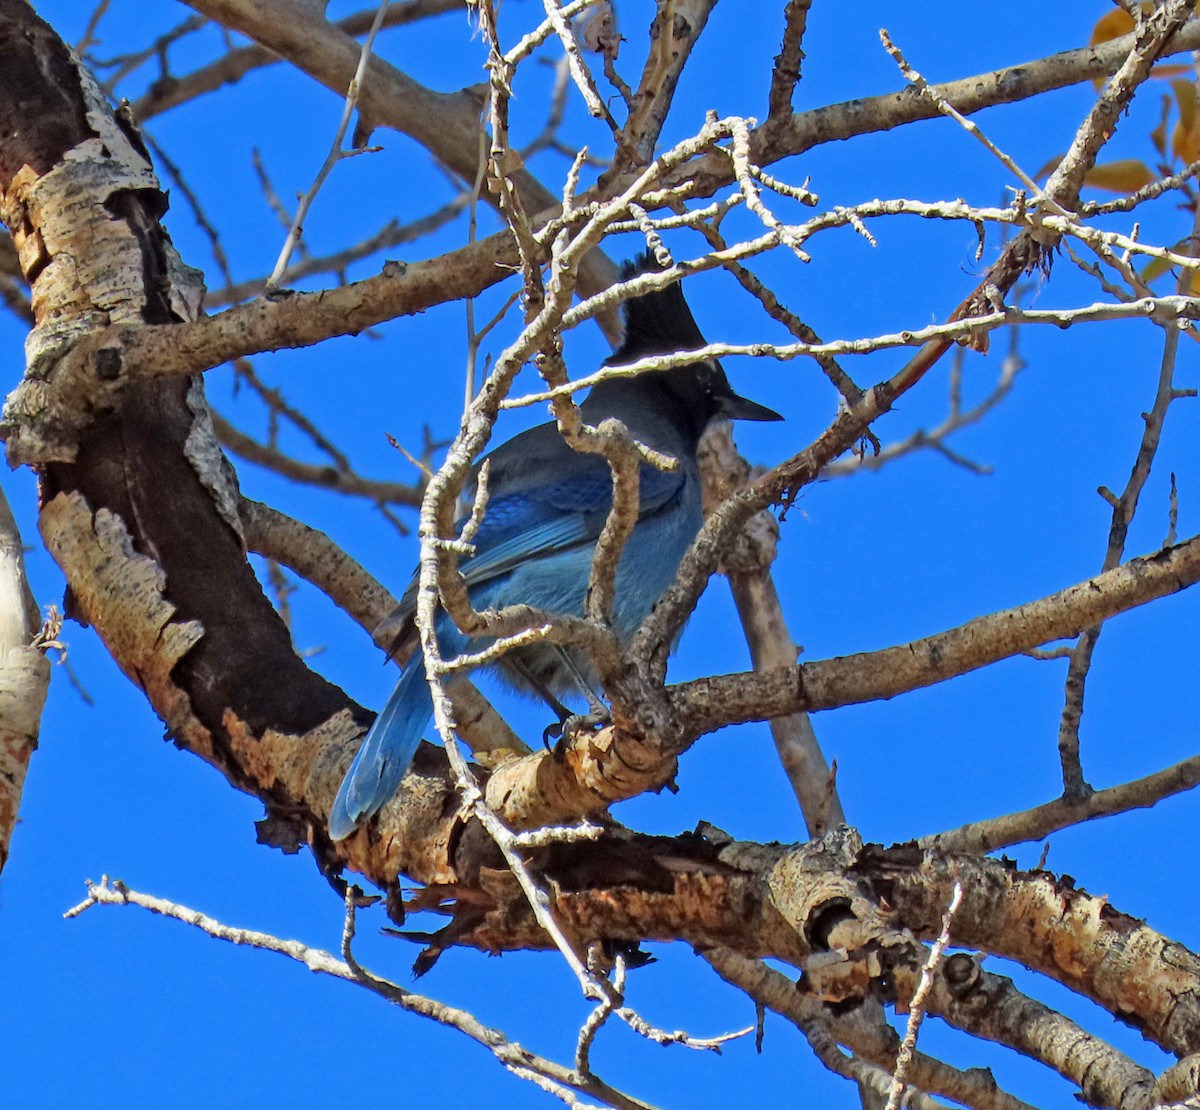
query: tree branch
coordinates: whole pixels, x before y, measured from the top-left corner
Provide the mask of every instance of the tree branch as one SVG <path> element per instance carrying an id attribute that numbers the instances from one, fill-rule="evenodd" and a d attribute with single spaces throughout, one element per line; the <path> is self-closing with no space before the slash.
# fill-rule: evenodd
<path id="1" fill-rule="evenodd" d="M 151 86 L 147 93 L 133 102 L 131 108 L 136 119 L 145 122 L 157 115 L 225 86 L 235 84 L 255 69 L 278 63 L 281 59 L 278 53 L 258 45 L 232 49 L 215 61 L 179 77 L 164 72 Z M 390 5 L 383 22 L 384 29 L 401 26 L 432 16 L 466 9 L 466 0 L 405 0 Z M 376 9 L 372 7 L 337 21 L 334 25 L 345 34 L 358 37 L 369 29 Z"/>
<path id="2" fill-rule="evenodd" d="M 95 905 L 134 905 L 155 914 L 183 922 L 215 939 L 280 954 L 301 964 L 314 973 L 331 976 L 369 990 L 402 1009 L 453 1028 L 490 1051 L 508 1069 L 520 1077 L 538 1076 L 551 1082 L 551 1094 L 563 1087 L 579 1091 L 620 1110 L 654 1110 L 648 1104 L 627 1096 L 591 1074 L 583 1075 L 538 1055 L 511 1040 L 501 1030 L 483 1025 L 469 1012 L 416 993 L 366 971 L 355 961 L 340 961 L 330 953 L 294 940 L 287 940 L 254 930 L 228 926 L 195 909 L 133 890 L 120 881 L 110 882 L 106 877 L 98 884 L 88 883 L 88 899 L 66 912 L 65 917 L 76 917 Z M 347 925 L 348 938 L 353 936 L 352 917 Z"/>
<path id="3" fill-rule="evenodd" d="M 1039 840 L 1057 831 L 1083 822 L 1155 805 L 1166 798 L 1200 785 L 1200 756 L 1194 756 L 1147 776 L 1109 788 L 1091 792 L 1081 797 L 1065 797 L 1018 812 L 967 824 L 951 830 L 921 837 L 918 842 L 922 846 L 948 851 L 985 854 L 1020 843 Z"/>
<path id="4" fill-rule="evenodd" d="M 47 647 L 61 647 L 55 640 L 60 622 L 55 615 L 39 634 L 40 619 L 26 580 L 23 544 L 7 500 L 0 490 L 0 873 L 7 862 L 12 834 L 17 821 L 24 782 L 32 753 L 37 748 L 40 720 L 50 681 L 50 665 L 44 654 Z"/>
<path id="5" fill-rule="evenodd" d="M 896 696 L 971 671 L 1045 643 L 1074 635 L 1091 624 L 1189 587 L 1200 579 L 1200 539 L 1199 535 L 1154 555 L 1140 558 L 1034 602 L 974 619 L 952 630 L 888 649 L 803 664 L 759 675 L 742 674 L 695 680 L 669 689 L 672 711 L 679 723 L 678 751 L 698 736 L 737 721 L 764 720 L 780 713 L 812 711 Z"/>

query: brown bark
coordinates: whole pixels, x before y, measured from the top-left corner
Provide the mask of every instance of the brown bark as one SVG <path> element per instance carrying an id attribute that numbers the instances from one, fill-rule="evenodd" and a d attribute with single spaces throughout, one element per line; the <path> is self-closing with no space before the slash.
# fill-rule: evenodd
<path id="1" fill-rule="evenodd" d="M 424 747 L 403 794 L 372 824 L 335 848 L 323 833 L 328 807 L 367 714 L 302 662 L 247 562 L 243 503 L 214 435 L 197 370 L 247 350 L 312 341 L 323 333 L 304 317 L 305 305 L 336 303 L 354 326 L 478 289 L 515 255 L 502 238 L 332 293 L 289 298 L 199 321 L 200 287 L 158 224 L 166 203 L 135 130 L 109 113 L 84 72 L 22 0 L 0 0 L 0 55 L 20 62 L 0 71 L 0 203 L 30 285 L 36 321 L 26 382 L 5 415 L 11 457 L 33 461 L 42 477 L 41 534 L 70 582 L 70 613 L 91 624 L 179 741 L 268 805 L 276 836 L 309 841 L 324 866 L 348 865 L 383 886 L 405 873 L 428 885 L 414 904 L 449 908 L 452 922 L 429 944 L 424 964 L 452 943 L 496 951 L 549 946 L 517 881 L 449 784 L 443 755 Z M 555 918 L 580 950 L 595 941 L 671 940 L 784 961 L 804 972 L 796 989 L 829 1022 L 868 1004 L 906 1006 L 924 951 L 916 941 L 935 936 L 955 882 L 966 892 L 952 932 L 954 943 L 1014 960 L 1071 988 L 1179 1055 L 1200 1052 L 1200 958 L 1149 928 L 1053 876 L 914 846 L 863 849 L 845 829 L 801 847 L 736 844 L 714 836 L 647 837 L 607 824 L 600 838 L 529 849 L 529 866 L 550 891 Z M 697 736 L 721 724 L 887 697 L 985 665 L 1193 583 L 1200 574 L 1200 539 L 1194 539 L 1036 602 L 886 651 L 686 684 L 667 692 L 652 743 L 620 728 L 576 740 L 560 761 L 542 752 L 504 763 L 484 786 L 495 810 L 516 828 L 569 820 L 670 780 L 676 756 Z M 969 960 L 945 963 L 930 1008 L 977 1035 L 1003 1038 L 1077 1079 L 1090 1097 L 1146 1087 L 1143 1071 L 1095 1053 L 1096 1044 L 1038 1010 L 1057 1032 L 1025 1042 L 1032 1010 Z M 256 515 L 257 544 L 279 544 L 341 594 L 358 591 L 345 607 L 365 623 L 387 600 L 360 573 L 287 522 Z M 761 509 L 790 484 L 809 480 L 870 418 L 856 412 L 766 484 L 753 485 L 729 519 Z M 870 405 L 883 412 L 895 394 L 886 382 Z M 1100 1062 L 1091 1078 L 1072 1070 L 1082 1057 Z"/>
<path id="2" fill-rule="evenodd" d="M 68 454 L 72 461 L 47 461 L 42 470 L 41 534 L 69 581 L 68 614 L 94 626 L 126 674 L 140 686 L 177 740 L 219 767 L 230 781 L 289 813 L 297 807 L 297 789 L 321 748 L 299 741 L 307 734 L 330 729 L 347 740 L 364 714 L 344 695 L 302 664 L 248 564 L 236 514 L 236 485 L 213 437 L 200 378 L 125 382 L 82 426 Z M 38 320 L 25 399 L 44 395 L 42 380 L 62 352 L 92 328 L 177 324 L 192 313 L 199 286 L 177 257 L 158 221 L 166 205 L 135 131 L 108 114 L 96 89 L 54 35 L 20 0 L 0 2 L 0 54 L 20 62 L 0 77 L 2 213 L 18 245 Z M 114 364 L 102 349 L 93 351 L 87 367 L 94 379 L 111 378 Z M 285 756 L 290 773 L 279 774 L 268 757 Z"/>

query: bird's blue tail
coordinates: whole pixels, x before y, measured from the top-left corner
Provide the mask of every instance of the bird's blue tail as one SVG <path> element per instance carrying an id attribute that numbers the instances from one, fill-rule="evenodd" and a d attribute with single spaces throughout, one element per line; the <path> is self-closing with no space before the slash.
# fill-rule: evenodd
<path id="1" fill-rule="evenodd" d="M 339 789 L 330 814 L 329 827 L 332 838 L 337 841 L 349 836 L 360 822 L 374 815 L 395 793 L 412 760 L 432 712 L 432 699 L 427 680 L 423 654 L 418 651 L 414 655 L 364 739 Z"/>

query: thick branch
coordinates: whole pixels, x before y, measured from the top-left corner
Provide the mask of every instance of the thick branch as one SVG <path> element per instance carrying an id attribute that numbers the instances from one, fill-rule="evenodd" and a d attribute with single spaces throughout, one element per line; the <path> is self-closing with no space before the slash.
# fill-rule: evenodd
<path id="1" fill-rule="evenodd" d="M 1094 897 L 1047 872 L 1020 872 L 1007 861 L 953 856 L 913 848 L 878 849 L 867 847 L 856 865 L 871 877 L 875 894 L 895 910 L 895 920 L 921 937 L 935 936 L 945 904 L 956 881 L 966 893 L 955 922 L 954 943 L 1011 959 L 1050 976 L 1134 1026 L 1165 1049 L 1183 1055 L 1200 1050 L 1200 960 L 1192 952 L 1110 906 L 1107 899 Z"/>
<path id="2" fill-rule="evenodd" d="M 216 442 L 200 380 L 132 381 L 86 428 L 68 452 L 73 461 L 42 466 L 40 533 L 71 585 L 70 612 L 94 626 L 113 656 L 180 742 L 221 769 L 231 782 L 292 814 L 313 790 L 312 775 L 331 799 L 337 770 L 319 763 L 355 735 L 363 715 L 349 698 L 305 666 L 292 649 L 290 634 L 264 595 L 246 558 L 231 471 Z M 0 0 L 0 55 L 23 64 L 0 66 L 0 190 L 33 290 L 38 325 L 28 343 L 32 363 L 25 384 L 36 395 L 39 372 L 75 338 L 108 321 L 134 329 L 194 318 L 200 298 L 197 275 L 182 265 L 157 221 L 166 206 L 136 133 L 113 118 L 93 81 L 46 26 L 19 0 Z"/>
<path id="3" fill-rule="evenodd" d="M 374 577 L 323 533 L 260 502 L 243 499 L 238 506 L 248 549 L 287 566 L 305 580 L 315 585 L 370 634 L 396 606 L 395 598 Z"/>
<path id="4" fill-rule="evenodd" d="M 888 130 L 914 122 L 938 118 L 941 114 L 934 101 L 910 86 L 897 92 L 838 103 L 768 121 L 751 134 L 751 157 L 757 165 L 768 165 L 822 144 Z M 1136 35 L 1130 34 L 1105 43 L 1064 52 L 1001 69 L 931 86 L 936 95 L 966 116 L 985 108 L 1027 100 L 1047 92 L 1115 73 L 1135 45 Z M 688 184 L 688 196 L 706 197 L 732 180 L 729 159 L 724 153 L 705 155 L 683 173 L 676 173 L 668 182 L 672 185 Z M 1184 27 L 1161 51 L 1163 57 L 1200 49 L 1200 23 L 1194 22 Z"/>
<path id="5" fill-rule="evenodd" d="M 32 603 L 25 575 L 24 552 L 19 532 L 5 496 L 0 491 L 0 873 L 7 862 L 11 838 L 18 816 L 22 791 L 30 759 L 36 748 L 41 716 L 49 685 L 50 665 L 44 654 L 44 645 L 34 640 L 39 624 L 36 604 Z M 51 633 L 57 629 L 57 619 Z"/>
<path id="6" fill-rule="evenodd" d="M 278 53 L 258 45 L 231 49 L 217 60 L 180 77 L 165 74 L 152 84 L 148 92 L 131 104 L 135 118 L 143 122 L 163 112 L 227 85 L 235 84 L 251 71 L 281 61 Z M 385 28 L 400 26 L 435 15 L 465 9 L 466 0 L 408 0 L 400 3 L 391 3 L 382 23 Z M 338 30 L 352 36 L 365 35 L 377 10 L 373 6 L 335 22 Z"/>
<path id="7" fill-rule="evenodd" d="M 679 722 L 680 749 L 697 736 L 739 721 L 763 720 L 782 713 L 810 711 L 892 697 L 969 672 L 1053 640 L 1077 635 L 1081 629 L 1127 610 L 1187 588 L 1200 579 L 1200 535 L 1154 555 L 1133 560 L 1117 568 L 1039 600 L 976 619 L 946 632 L 884 650 L 803 664 L 762 674 L 724 676 L 691 681 L 668 691 Z"/>
<path id="8" fill-rule="evenodd" d="M 815 998 L 797 989 L 794 981 L 761 961 L 751 960 L 725 948 L 706 953 L 705 958 L 720 976 L 798 1027 L 831 1070 L 839 1070 L 836 1059 L 827 1059 L 837 1043 L 847 1046 L 859 1057 L 890 1074 L 894 1070 L 899 1039 L 889 1027 L 877 1028 L 862 1019 L 858 1011 L 842 1012 L 842 1007 L 828 1007 Z M 976 1110 L 1033 1110 L 1031 1106 L 999 1089 L 989 1071 L 978 1069 L 963 1072 L 918 1052 L 909 1063 L 908 1075 L 920 1090 L 944 1095 Z M 834 1043 L 824 1048 L 826 1039 Z"/>
<path id="9" fill-rule="evenodd" d="M 10 462 L 35 461 L 51 456 L 69 458 L 80 424 L 88 418 L 78 410 L 81 397 L 103 406 L 125 387 L 124 379 L 197 373 L 243 355 L 311 345 L 337 334 L 354 334 L 396 316 L 412 314 L 446 301 L 474 295 L 505 277 L 516 255 L 506 234 L 499 234 L 414 266 L 389 261 L 378 276 L 317 293 L 296 293 L 237 306 L 215 316 L 154 325 L 142 323 L 118 324 L 85 333 L 56 364 L 52 383 L 25 382 L 8 404 Z"/>

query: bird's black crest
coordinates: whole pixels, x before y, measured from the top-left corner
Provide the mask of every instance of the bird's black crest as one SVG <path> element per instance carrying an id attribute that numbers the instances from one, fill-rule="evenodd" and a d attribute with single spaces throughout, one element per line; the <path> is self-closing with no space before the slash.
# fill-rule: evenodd
<path id="1" fill-rule="evenodd" d="M 625 328 L 622 345 L 607 361 L 614 364 L 633 361 L 644 356 L 699 348 L 705 345 L 705 341 L 685 300 L 681 285 L 677 283 L 663 290 L 632 298 L 624 302 L 623 313 Z M 619 280 L 626 281 L 642 273 L 653 272 L 661 269 L 651 254 L 645 253 L 623 264 Z"/>

